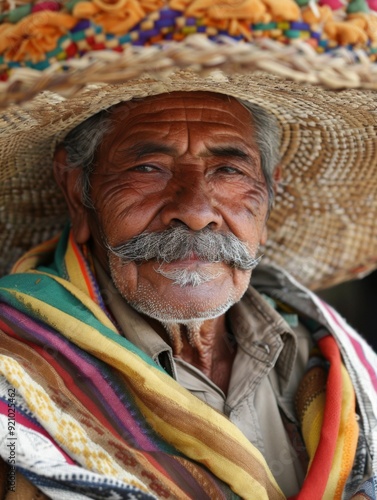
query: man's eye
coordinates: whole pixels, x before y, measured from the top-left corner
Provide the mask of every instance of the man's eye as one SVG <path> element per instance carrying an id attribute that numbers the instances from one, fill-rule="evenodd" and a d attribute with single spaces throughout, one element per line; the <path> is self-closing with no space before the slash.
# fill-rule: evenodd
<path id="1" fill-rule="evenodd" d="M 156 166 L 147 164 L 141 164 L 143 165 L 138 165 L 132 168 L 131 170 L 135 171 L 149 173 L 158 170 L 158 169 Z"/>
<path id="2" fill-rule="evenodd" d="M 223 166 L 218 169 L 219 172 L 229 174 L 241 174 L 242 172 L 238 169 L 234 167 L 228 166 Z"/>

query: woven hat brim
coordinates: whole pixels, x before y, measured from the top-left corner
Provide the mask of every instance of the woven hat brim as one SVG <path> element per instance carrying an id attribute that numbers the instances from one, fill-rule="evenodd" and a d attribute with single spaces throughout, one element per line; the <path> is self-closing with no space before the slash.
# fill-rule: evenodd
<path id="1" fill-rule="evenodd" d="M 163 79 L 145 76 L 141 79 L 118 85 L 92 85 L 68 100 L 54 93 L 46 92 L 33 99 L 25 107 L 13 106 L 1 116 L 0 127 L 0 244 L 2 248 L 0 271 L 4 273 L 22 252 L 58 232 L 67 218 L 65 203 L 52 178 L 52 157 L 55 147 L 72 128 L 93 114 L 114 104 L 134 98 L 179 90 L 204 90 L 222 93 L 260 104 L 277 118 L 282 132 L 281 150 L 283 174 L 283 182 L 278 190 L 275 206 L 268 221 L 269 239 L 263 251 L 264 261 L 282 266 L 304 284 L 313 289 L 323 288 L 352 278 L 377 266 L 377 200 L 375 195 L 377 186 L 377 156 L 376 152 L 377 104 L 373 93 L 359 90 L 332 91 L 300 85 L 259 72 L 229 76 L 217 74 L 206 77 L 186 72 L 176 72 Z"/>

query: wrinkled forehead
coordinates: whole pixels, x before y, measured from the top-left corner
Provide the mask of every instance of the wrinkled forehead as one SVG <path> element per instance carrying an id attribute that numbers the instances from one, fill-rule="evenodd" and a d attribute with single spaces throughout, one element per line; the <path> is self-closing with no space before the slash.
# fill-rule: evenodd
<path id="1" fill-rule="evenodd" d="M 120 103 L 112 108 L 112 117 L 117 121 L 124 121 L 131 117 L 139 117 L 149 115 L 152 119 L 157 115 L 163 119 L 164 115 L 168 118 L 170 113 L 174 112 L 175 119 L 180 120 L 200 121 L 205 118 L 210 121 L 223 120 L 240 124 L 245 123 L 245 120 L 250 120 L 250 112 L 241 104 L 234 97 L 219 93 L 203 91 L 175 91 L 177 92 L 164 93 Z"/>
<path id="2" fill-rule="evenodd" d="M 255 138 L 255 131 L 249 110 L 234 98 L 224 94 L 202 91 L 185 92 L 180 91 L 156 95 L 121 103 L 112 108 L 111 116 L 112 126 L 101 144 L 99 152 L 105 154 L 109 161 L 118 149 L 129 150 L 131 146 L 145 144 L 159 144 L 174 149 L 175 155 L 182 154 L 186 151 L 196 155 L 201 153 L 209 147 L 218 147 L 224 145 L 246 151 L 252 150 L 256 154 L 257 148 Z"/>

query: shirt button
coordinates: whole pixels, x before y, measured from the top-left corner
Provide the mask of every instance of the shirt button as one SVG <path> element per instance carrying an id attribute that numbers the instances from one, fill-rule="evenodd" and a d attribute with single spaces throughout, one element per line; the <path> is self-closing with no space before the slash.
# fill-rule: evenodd
<path id="1" fill-rule="evenodd" d="M 269 345 L 266 343 L 259 341 L 254 341 L 253 344 L 254 345 L 259 348 L 263 350 L 268 354 L 270 354 L 271 351 Z"/>

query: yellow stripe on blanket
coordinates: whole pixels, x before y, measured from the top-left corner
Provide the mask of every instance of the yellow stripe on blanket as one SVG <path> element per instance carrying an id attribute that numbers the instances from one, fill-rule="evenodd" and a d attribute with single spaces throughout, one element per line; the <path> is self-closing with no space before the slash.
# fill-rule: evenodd
<path id="1" fill-rule="evenodd" d="M 218 477 L 223 479 L 230 486 L 232 490 L 242 498 L 248 500 L 282 500 L 286 498 L 275 481 L 268 468 L 258 463 L 256 457 L 249 456 L 250 462 L 246 465 L 253 468 L 254 476 L 252 478 L 245 468 L 235 467 L 234 463 L 223 454 L 217 453 L 214 449 L 209 447 L 203 442 L 193 436 L 183 432 L 169 424 L 166 420 L 159 417 L 145 405 L 139 398 L 135 397 L 135 400 L 150 424 L 154 427 L 158 428 L 163 435 L 170 435 L 174 434 L 174 444 L 189 457 L 205 465 Z"/>
<path id="2" fill-rule="evenodd" d="M 203 454 L 207 447 L 203 442 L 206 438 L 207 434 L 222 436 L 222 440 L 211 440 L 214 444 L 213 452 L 216 460 L 205 460 L 204 465 L 208 468 L 227 484 L 234 485 L 235 478 L 244 477 L 237 488 L 237 492 L 241 497 L 245 497 L 245 485 L 246 479 L 252 484 L 254 472 L 252 463 L 258 462 L 265 471 L 269 481 L 277 493 L 276 498 L 285 498 L 270 471 L 264 458 L 257 448 L 252 445 L 237 427 L 226 418 L 183 388 L 172 378 L 157 368 L 150 365 L 138 356 L 102 334 L 94 328 L 62 311 L 46 303 L 28 295 L 14 290 L 9 290 L 18 300 L 34 310 L 40 317 L 49 319 L 48 324 L 81 348 L 117 369 L 128 377 L 137 388 L 140 396 L 140 391 L 149 396 L 153 395 L 154 404 L 165 400 L 165 405 L 168 411 L 169 406 L 181 412 L 181 418 L 177 418 L 177 422 L 190 422 L 190 418 L 194 417 L 202 420 L 201 430 L 203 437 L 203 441 L 199 441 L 195 449 L 195 454 L 188 452 L 191 442 L 191 437 L 181 432 L 176 428 L 160 426 L 160 420 L 151 421 L 152 426 L 166 441 L 182 451 L 184 436 L 186 441 L 184 453 L 201 463 Z M 217 474 L 217 453 L 216 446 L 226 447 L 228 452 L 226 467 L 222 467 L 222 475 Z M 229 446 L 217 444 L 221 442 L 228 441 Z M 148 411 L 153 413 L 155 407 L 151 406 Z M 245 460 L 244 456 L 249 456 L 249 461 Z M 246 491 L 251 491 L 249 486 Z"/>
<path id="3" fill-rule="evenodd" d="M 81 465 L 91 471 L 118 479 L 147 493 L 151 493 L 144 483 L 134 476 L 126 471 L 115 462 L 106 450 L 91 440 L 79 422 L 58 407 L 43 388 L 35 381 L 29 375 L 21 365 L 14 359 L 8 356 L 0 355 L 0 373 L 15 387 L 39 422 L 59 444 L 63 449 Z"/>
<path id="4" fill-rule="evenodd" d="M 101 308 L 101 307 L 94 302 L 86 293 L 78 289 L 76 286 L 60 277 L 43 272 L 39 271 L 29 271 L 29 274 L 44 275 L 51 279 L 55 280 L 58 283 L 69 292 L 83 304 L 87 309 L 91 311 L 95 318 L 104 326 L 108 328 L 115 333 L 119 333 L 112 322 Z M 13 290 L 8 290 L 9 292 L 16 296 Z M 68 316 L 71 318 L 73 316 Z"/>

